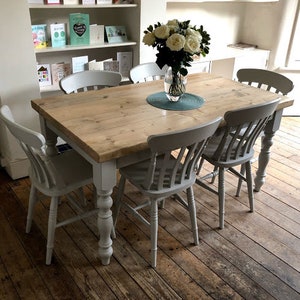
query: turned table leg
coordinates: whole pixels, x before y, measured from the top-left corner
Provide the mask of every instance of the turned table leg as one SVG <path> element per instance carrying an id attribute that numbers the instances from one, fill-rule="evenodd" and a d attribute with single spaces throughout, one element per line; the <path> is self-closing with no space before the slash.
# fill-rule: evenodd
<path id="1" fill-rule="evenodd" d="M 113 188 L 116 184 L 116 165 L 114 161 L 110 161 L 102 163 L 95 163 L 93 166 L 93 178 L 94 184 L 96 188 L 97 194 L 97 199 L 98 217 L 97 224 L 100 236 L 98 247 L 99 245 L 98 251 L 101 261 L 103 265 L 107 265 L 110 263 L 110 259 L 113 253 L 111 234 L 113 226 L 112 212 L 111 209 L 113 202 L 111 196 Z"/>
<path id="2" fill-rule="evenodd" d="M 282 109 L 280 110 L 275 112 L 273 117 L 267 124 L 264 131 L 264 135 L 262 138 L 261 143 L 261 149 L 258 160 L 258 167 L 254 181 L 255 185 L 254 190 L 256 192 L 260 191 L 261 188 L 265 182 L 266 174 L 266 169 L 270 159 L 271 151 L 270 149 L 273 144 L 273 135 L 274 137 L 276 131 L 279 129 L 283 110 Z"/>

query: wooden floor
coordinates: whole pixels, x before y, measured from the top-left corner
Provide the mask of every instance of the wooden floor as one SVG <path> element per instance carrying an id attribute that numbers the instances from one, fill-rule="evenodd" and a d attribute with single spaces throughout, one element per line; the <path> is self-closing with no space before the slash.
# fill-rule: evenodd
<path id="1" fill-rule="evenodd" d="M 102 266 L 97 256 L 97 239 L 96 218 L 82 221 L 57 229 L 53 262 L 51 266 L 45 266 L 45 248 L 49 200 L 44 198 L 37 206 L 32 232 L 25 235 L 26 213 L 30 182 L 26 179 L 15 181 L 9 180 L 2 169 L 0 191 L 0 299 L 183 299 L 300 299 L 300 202 L 299 198 L 300 178 L 300 118 L 285 117 L 272 145 L 272 159 L 268 168 L 267 181 L 260 192 L 255 194 L 255 213 L 248 213 L 248 199 L 244 187 L 240 198 L 234 197 L 236 180 L 228 173 L 226 184 L 227 195 L 226 202 L 225 227 L 222 231 L 218 229 L 217 198 L 196 185 L 194 190 L 197 202 L 199 232 L 201 240 L 199 246 L 194 246 L 187 212 L 179 205 L 171 200 L 166 202 L 165 209 L 160 210 L 159 218 L 158 265 L 155 270 L 150 267 L 150 251 L 149 230 L 142 224 L 135 220 L 123 209 L 117 228 L 117 239 L 113 242 L 114 252 L 110 265 Z M 72 209 L 64 200 L 60 207 L 60 217 L 72 214 Z M 128 185 L 126 191 L 132 201 L 136 201 L 140 195 Z M 255 172 L 256 162 L 253 167 Z"/>

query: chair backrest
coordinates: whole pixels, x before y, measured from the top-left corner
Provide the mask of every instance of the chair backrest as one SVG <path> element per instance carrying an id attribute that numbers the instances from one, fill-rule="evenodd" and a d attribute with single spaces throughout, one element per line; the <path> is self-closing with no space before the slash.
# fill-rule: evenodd
<path id="1" fill-rule="evenodd" d="M 49 189 L 54 186 L 59 187 L 64 186 L 63 180 L 60 180 L 60 176 L 53 167 L 48 159 L 45 149 L 46 149 L 45 139 L 43 135 L 16 123 L 10 109 L 7 105 L 3 105 L 0 110 L 0 117 L 8 129 L 11 133 L 18 141 L 25 152 L 30 162 L 31 169 L 30 170 L 30 177 L 38 183 L 44 187 Z"/>
<path id="2" fill-rule="evenodd" d="M 158 190 L 169 189 L 185 183 L 190 184 L 194 183 L 197 164 L 206 145 L 208 140 L 215 132 L 219 125 L 222 118 L 220 117 L 212 121 L 195 127 L 169 133 L 149 136 L 148 141 L 152 154 L 151 161 L 143 186 L 146 189 L 151 189 Z"/>
<path id="3" fill-rule="evenodd" d="M 214 159 L 224 162 L 233 162 L 239 160 L 239 163 L 243 163 L 243 160 L 247 161 L 251 157 L 253 156 L 253 146 L 268 121 L 272 116 L 280 100 L 280 98 L 269 102 L 244 108 L 226 112 L 224 118 L 226 125 L 222 131 L 222 137 L 219 141 L 218 146 L 213 156 Z"/>
<path id="4" fill-rule="evenodd" d="M 148 62 L 150 63 L 145 63 L 138 65 L 134 67 L 130 70 L 130 80 L 134 83 L 143 82 L 161 79 L 164 77 L 167 67 L 168 66 L 164 66 L 161 70 L 155 62 Z"/>
<path id="5" fill-rule="evenodd" d="M 288 78 L 281 74 L 272 71 L 261 69 L 250 69 L 242 69 L 238 70 L 237 74 L 237 78 L 239 82 L 247 83 L 247 84 L 273 92 L 284 95 L 288 94 L 292 90 L 294 86 L 292 81 Z"/>
<path id="6" fill-rule="evenodd" d="M 82 91 L 95 90 L 106 87 L 110 87 L 119 85 L 122 79 L 122 75 L 117 72 L 108 71 L 92 70 L 78 72 L 67 76 L 61 79 L 59 83 L 61 89 L 67 94 L 73 93 L 77 93 Z"/>

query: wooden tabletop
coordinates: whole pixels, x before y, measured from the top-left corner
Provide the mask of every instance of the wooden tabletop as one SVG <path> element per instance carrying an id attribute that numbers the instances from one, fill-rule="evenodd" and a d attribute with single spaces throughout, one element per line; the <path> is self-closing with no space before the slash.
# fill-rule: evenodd
<path id="1" fill-rule="evenodd" d="M 32 106 L 45 120 L 49 122 L 97 162 L 102 162 L 119 158 L 143 150 L 147 149 L 147 139 L 149 135 L 172 131 L 193 126 L 213 119 L 219 116 L 223 116 L 226 111 L 269 101 L 278 98 L 277 94 L 272 93 L 227 79 L 206 73 L 188 75 L 187 92 L 201 96 L 205 101 L 204 105 L 197 109 L 185 111 L 167 111 L 151 106 L 145 101 L 148 95 L 163 91 L 163 81 L 154 81 L 145 83 L 126 85 L 87 92 L 32 100 Z M 292 105 L 294 101 L 286 97 L 282 97 L 278 110 Z"/>

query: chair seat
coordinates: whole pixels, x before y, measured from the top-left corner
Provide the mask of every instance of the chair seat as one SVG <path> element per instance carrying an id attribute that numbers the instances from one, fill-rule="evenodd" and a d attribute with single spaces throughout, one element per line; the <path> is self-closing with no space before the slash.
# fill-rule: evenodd
<path id="1" fill-rule="evenodd" d="M 90 184 L 93 180 L 92 175 L 92 165 L 88 162 L 80 155 L 76 151 L 72 150 L 68 150 L 58 155 L 48 157 L 48 164 L 56 171 L 58 175 L 55 184 L 50 187 L 46 187 L 44 183 L 39 181 L 32 170 L 30 170 L 30 177 L 32 181 L 39 190 L 43 193 L 48 196 L 58 196 L 69 193 L 74 190 L 75 190 L 84 185 Z"/>
<path id="2" fill-rule="evenodd" d="M 225 153 L 220 157 L 219 158 L 215 158 L 215 152 L 222 139 L 222 136 L 215 136 L 210 139 L 210 140 L 206 148 L 203 153 L 202 157 L 206 160 L 213 164 L 217 167 L 221 167 L 225 168 L 234 167 L 245 163 L 246 162 L 251 160 L 254 155 L 254 150 L 252 149 L 247 153 L 243 154 L 241 153 L 240 157 L 233 157 L 232 159 L 226 158 L 225 157 Z M 230 141 L 226 141 L 224 148 L 228 148 L 229 144 Z M 238 143 L 236 141 L 235 146 L 238 146 Z"/>
<path id="3" fill-rule="evenodd" d="M 187 188 L 189 186 L 195 183 L 196 178 L 196 174 L 193 172 L 189 178 L 181 180 L 177 173 L 177 179 L 175 179 L 175 184 L 171 185 L 170 181 L 172 173 L 177 161 L 175 157 L 168 161 L 166 166 L 162 157 L 157 157 L 156 164 L 156 171 L 154 174 L 153 181 L 150 188 L 148 189 L 144 187 L 145 175 L 148 169 L 149 169 L 150 159 L 120 169 L 120 174 L 126 177 L 129 182 L 130 182 L 143 192 L 142 193 L 148 196 L 160 195 L 160 197 L 167 197 Z M 170 173 L 170 177 L 166 176 L 163 189 L 158 189 L 159 171 L 163 166 L 166 170 L 166 173 Z"/>

